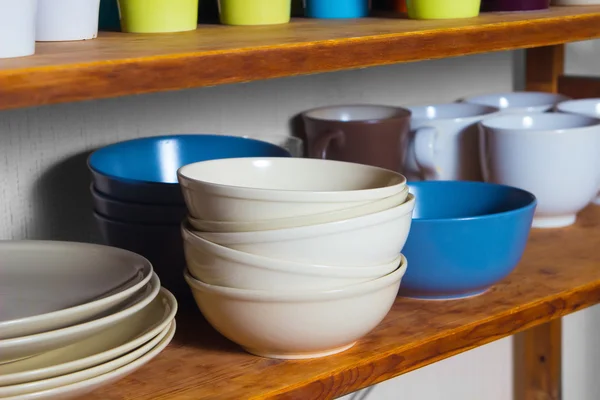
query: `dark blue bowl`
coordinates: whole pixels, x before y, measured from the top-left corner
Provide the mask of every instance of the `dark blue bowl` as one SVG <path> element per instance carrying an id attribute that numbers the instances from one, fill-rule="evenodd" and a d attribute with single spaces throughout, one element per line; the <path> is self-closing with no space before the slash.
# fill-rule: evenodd
<path id="1" fill-rule="evenodd" d="M 150 204 L 184 204 L 183 198 L 177 179 L 177 171 L 180 167 L 195 162 L 225 158 L 252 157 L 290 157 L 288 151 L 276 145 L 257 140 L 233 136 L 211 135 L 174 135 L 142 138 L 121 142 L 104 147 L 92 153 L 88 160 L 88 165 L 92 173 L 94 185 L 98 191 L 115 199 Z"/>
<path id="2" fill-rule="evenodd" d="M 479 182 L 452 181 L 409 182 L 410 192 L 415 195 L 416 203 L 410 233 L 403 251 L 408 261 L 408 268 L 402 282 L 399 294 L 408 297 L 440 300 L 469 297 L 482 293 L 511 273 L 521 259 L 528 238 L 536 205 L 536 199 L 533 194 L 513 187 Z"/>

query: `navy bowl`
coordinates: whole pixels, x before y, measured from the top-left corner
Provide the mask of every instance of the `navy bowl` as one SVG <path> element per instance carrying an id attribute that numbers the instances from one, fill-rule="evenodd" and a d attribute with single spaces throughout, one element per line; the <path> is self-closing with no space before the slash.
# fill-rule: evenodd
<path id="1" fill-rule="evenodd" d="M 514 187 L 478 182 L 454 181 L 425 181 L 421 182 L 409 182 L 409 191 L 415 195 L 416 202 L 411 229 L 403 253 L 410 264 L 403 279 L 399 294 L 407 297 L 442 300 L 469 297 L 482 293 L 511 273 L 522 257 L 530 230 L 537 201 L 533 194 Z"/>
<path id="2" fill-rule="evenodd" d="M 173 135 L 136 139 L 112 144 L 97 150 L 89 156 L 88 165 L 91 171 L 95 187 L 98 191 L 115 199 L 148 204 L 185 204 L 177 178 L 177 170 L 182 166 L 196 162 L 224 158 L 259 157 L 291 157 L 287 150 L 273 144 L 253 139 L 234 136 L 210 135 Z"/>

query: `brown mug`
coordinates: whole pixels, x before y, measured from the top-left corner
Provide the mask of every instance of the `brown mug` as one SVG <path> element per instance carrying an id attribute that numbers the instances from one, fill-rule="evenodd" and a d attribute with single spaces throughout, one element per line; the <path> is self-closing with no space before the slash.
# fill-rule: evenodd
<path id="1" fill-rule="evenodd" d="M 352 162 L 374 166 L 402 172 L 410 137 L 410 125 L 411 111 L 398 107 L 374 105 L 343 105 L 319 108 L 306 111 L 302 115 L 305 126 L 309 157 Z"/>

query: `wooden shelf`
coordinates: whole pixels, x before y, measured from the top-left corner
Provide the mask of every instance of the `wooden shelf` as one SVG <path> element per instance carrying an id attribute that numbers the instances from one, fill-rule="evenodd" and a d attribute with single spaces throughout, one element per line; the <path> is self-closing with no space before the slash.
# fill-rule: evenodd
<path id="1" fill-rule="evenodd" d="M 5 109 L 223 84 L 396 63 L 557 44 L 600 37 L 600 6 L 555 7 L 548 11 L 520 13 L 485 13 L 476 18 L 459 20 L 419 21 L 403 19 L 398 16 L 339 21 L 299 19 L 290 24 L 258 27 L 232 27 L 216 25 L 201 26 L 197 31 L 176 34 L 146 35 L 115 33 L 101 33 L 98 39 L 82 42 L 38 43 L 36 56 L 0 60 L 0 109 Z"/>
<path id="2" fill-rule="evenodd" d="M 339 355 L 308 361 L 283 361 L 260 358 L 247 354 L 209 328 L 197 310 L 183 311 L 178 316 L 178 333 L 174 342 L 156 359 L 135 374 L 109 387 L 87 396 L 86 400 L 128 399 L 145 400 L 193 400 L 291 399 L 314 400 L 330 399 L 388 379 L 487 343 L 560 317 L 600 302 L 600 236 L 597 229 L 600 224 L 600 207 L 591 206 L 581 214 L 576 225 L 569 228 L 533 231 L 524 258 L 514 273 L 484 295 L 471 299 L 441 302 L 428 302 L 398 298 L 391 312 L 379 326 L 353 348 Z"/>

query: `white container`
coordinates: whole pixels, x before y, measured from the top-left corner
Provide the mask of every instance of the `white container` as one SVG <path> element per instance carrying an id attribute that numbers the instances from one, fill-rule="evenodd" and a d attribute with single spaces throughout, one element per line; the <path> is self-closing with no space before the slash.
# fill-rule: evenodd
<path id="1" fill-rule="evenodd" d="M 195 232 L 197 235 L 207 240 L 236 250 L 266 257 L 300 263 L 348 267 L 360 267 L 383 264 L 394 260 L 400 253 L 407 239 L 412 220 L 412 214 L 415 204 L 414 196 L 410 193 L 405 204 L 381 212 L 346 220 L 316 225 L 277 230 L 250 232 L 218 233 Z"/>
<path id="2" fill-rule="evenodd" d="M 68 41 L 87 40 L 96 38 L 98 33 L 98 27 L 100 0 L 38 0 L 37 26 L 36 41 Z"/>
<path id="3" fill-rule="evenodd" d="M 539 113 L 541 114 L 507 115 L 482 121 L 481 152 L 483 173 L 485 181 L 521 188 L 534 194 L 538 201 L 532 227 L 547 228 L 568 226 L 575 222 L 577 213 L 590 203 L 600 188 L 600 119 L 579 115 L 560 113 Z"/>
<path id="4" fill-rule="evenodd" d="M 207 284 L 244 289 L 259 290 L 320 290 L 338 288 L 375 279 L 393 272 L 400 265 L 400 255 L 392 261 L 381 265 L 366 265 L 362 267 L 342 267 L 296 263 L 259 256 L 230 249 L 205 240 L 191 232 L 184 226 L 182 231 L 188 270 L 193 277 Z"/>
<path id="5" fill-rule="evenodd" d="M 555 105 L 562 101 L 569 100 L 569 97 L 559 94 L 543 92 L 510 92 L 508 93 L 501 93 L 476 96 L 465 98 L 463 101 L 467 103 L 485 105 L 499 108 L 501 112 L 505 114 L 520 113 L 542 113 L 552 110 Z"/>
<path id="6" fill-rule="evenodd" d="M 9 58 L 33 55 L 35 52 L 35 40 L 36 20 L 37 0 L 0 0 L 0 58 Z"/>
<path id="7" fill-rule="evenodd" d="M 389 170 L 360 164 L 328 160 L 295 158 L 235 158 L 205 161 L 187 165 L 179 169 L 178 177 L 189 212 L 194 218 L 215 221 L 261 221 L 282 218 L 296 217 L 329 212 L 357 206 L 398 194 L 406 187 L 406 178 L 400 174 Z"/>
<path id="8" fill-rule="evenodd" d="M 320 224 L 348 219 L 383 211 L 397 206 L 405 202 L 409 192 L 408 185 L 401 192 L 396 195 L 357 206 L 329 212 L 296 217 L 273 219 L 262 221 L 210 221 L 188 217 L 188 221 L 196 230 L 204 232 L 242 232 L 259 231 L 289 228 Z"/>
<path id="9" fill-rule="evenodd" d="M 185 277 L 192 290 L 195 299 L 204 316 L 213 327 L 226 337 L 244 348 L 248 352 L 264 357 L 286 359 L 301 359 L 321 357 L 341 352 L 348 349 L 380 323 L 388 313 L 396 298 L 400 283 L 408 265 L 404 257 L 401 266 L 392 273 L 378 279 L 338 289 L 321 291 L 262 291 L 238 289 L 209 285 L 193 279 L 186 270 Z"/>

